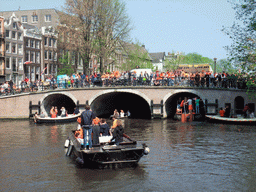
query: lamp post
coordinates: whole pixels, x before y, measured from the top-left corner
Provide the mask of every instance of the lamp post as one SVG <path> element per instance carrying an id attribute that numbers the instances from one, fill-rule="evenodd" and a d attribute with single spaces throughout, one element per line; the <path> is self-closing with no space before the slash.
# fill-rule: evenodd
<path id="1" fill-rule="evenodd" d="M 217 58 L 214 58 L 214 76 L 216 73 L 216 64 Z"/>

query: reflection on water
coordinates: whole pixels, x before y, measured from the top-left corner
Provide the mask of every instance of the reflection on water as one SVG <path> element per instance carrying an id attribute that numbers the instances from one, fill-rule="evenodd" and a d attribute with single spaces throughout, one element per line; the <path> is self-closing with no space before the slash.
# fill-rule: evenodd
<path id="1" fill-rule="evenodd" d="M 150 154 L 142 158 L 138 167 L 132 168 L 97 170 L 83 169 L 76 165 L 70 158 L 65 156 L 64 142 L 68 135 L 69 131 L 76 127 L 76 123 L 65 124 L 61 125 L 40 125 L 25 121 L 1 121 L 0 138 L 0 177 L 1 181 L 0 191 L 101 191 L 195 191 L 255 191 L 256 186 L 255 182 L 256 176 L 256 154 L 255 127 L 244 126 L 201 123 L 201 122 L 184 124 L 170 120 L 149 120 L 127 119 L 123 123 L 125 127 L 125 132 L 132 138 L 138 141 L 138 144 L 147 143 L 150 148 Z"/>

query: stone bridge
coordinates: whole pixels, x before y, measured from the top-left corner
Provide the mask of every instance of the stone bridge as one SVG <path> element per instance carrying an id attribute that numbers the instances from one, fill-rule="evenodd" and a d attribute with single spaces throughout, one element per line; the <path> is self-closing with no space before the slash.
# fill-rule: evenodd
<path id="1" fill-rule="evenodd" d="M 216 89 L 206 88 L 156 87 L 106 87 L 108 88 L 100 87 L 98 88 L 89 88 L 58 90 L 28 93 L 10 96 L 5 96 L 0 98 L 0 118 L 28 118 L 30 113 L 39 110 L 49 115 L 49 113 L 51 106 L 57 106 L 59 110 L 63 105 L 68 111 L 68 113 L 72 113 L 77 105 L 82 112 L 84 104 L 88 103 L 96 114 L 97 116 L 108 117 L 113 113 L 114 109 L 122 110 L 126 111 L 129 110 L 134 118 L 151 118 L 158 116 L 165 118 L 173 117 L 176 110 L 177 99 L 180 97 L 198 97 L 209 104 L 206 110 L 207 113 L 214 113 L 216 108 L 213 104 L 217 99 L 218 104 L 217 107 L 224 107 L 228 103 L 234 111 L 242 108 L 246 103 L 250 103 L 253 108 L 256 101 L 249 98 L 245 91 L 239 90 Z M 31 111 L 29 107 L 31 102 L 32 104 Z"/>

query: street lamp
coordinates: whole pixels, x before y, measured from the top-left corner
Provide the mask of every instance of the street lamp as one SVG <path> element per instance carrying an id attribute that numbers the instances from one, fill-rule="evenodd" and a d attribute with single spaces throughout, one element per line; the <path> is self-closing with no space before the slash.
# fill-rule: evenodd
<path id="1" fill-rule="evenodd" d="M 214 58 L 214 76 L 216 73 L 216 64 L 217 58 Z"/>

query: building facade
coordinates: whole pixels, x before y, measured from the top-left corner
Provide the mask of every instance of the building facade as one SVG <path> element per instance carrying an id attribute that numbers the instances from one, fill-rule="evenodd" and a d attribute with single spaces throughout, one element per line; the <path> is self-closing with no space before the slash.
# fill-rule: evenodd
<path id="1" fill-rule="evenodd" d="M 28 24 L 34 26 L 35 26 L 39 29 L 41 29 L 41 27 L 47 27 L 51 26 L 55 28 L 56 28 L 59 23 L 59 20 L 58 11 L 54 9 L 36 9 L 34 10 L 22 10 L 10 11 L 6 11 L 0 12 L 0 16 L 3 16 L 4 18 L 8 18 L 12 16 L 13 13 L 15 13 L 16 17 L 19 19 L 22 24 Z"/>
<path id="2" fill-rule="evenodd" d="M 4 26 L 4 18 L 2 17 L 0 17 L 0 83 L 3 83 L 5 80 L 5 35 L 4 31 L 5 33 Z"/>
<path id="3" fill-rule="evenodd" d="M 25 77 L 29 78 L 32 82 L 36 81 L 41 79 L 41 67 L 42 69 L 41 60 L 41 54 L 42 40 L 42 36 L 40 32 L 37 27 L 26 24 L 23 24 L 24 30 L 24 71 Z"/>
<path id="4" fill-rule="evenodd" d="M 23 34 L 23 27 L 18 18 L 17 18 L 14 13 L 12 16 L 5 20 L 4 25 L 5 23 L 5 76 L 5 80 L 8 81 L 12 80 L 16 85 L 19 85 L 20 83 L 24 78 L 24 70 L 23 65 L 24 61 L 23 60 L 24 54 L 23 45 L 24 47 Z"/>

